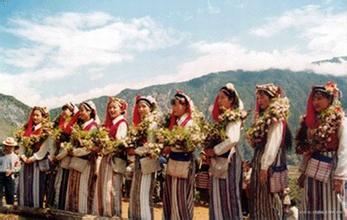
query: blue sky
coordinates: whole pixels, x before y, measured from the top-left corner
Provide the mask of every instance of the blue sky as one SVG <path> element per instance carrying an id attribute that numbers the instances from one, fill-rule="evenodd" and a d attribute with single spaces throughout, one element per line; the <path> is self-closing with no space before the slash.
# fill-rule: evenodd
<path id="1" fill-rule="evenodd" d="M 91 1 L 81 0 L 29 1 L 0 0 L 0 53 L 3 57 L 0 61 L 0 93 L 12 95 L 29 105 L 44 105 L 50 107 L 57 107 L 69 101 L 77 102 L 102 95 L 114 95 L 126 88 L 139 88 L 154 84 L 186 80 L 212 72 L 237 69 L 256 70 L 271 68 L 288 68 L 294 70 L 310 69 L 323 74 L 347 75 L 347 63 L 317 65 L 311 65 L 312 61 L 347 55 L 347 4 L 345 0 L 306 1 L 302 0 L 274 1 L 221 0 L 217 1 Z"/>

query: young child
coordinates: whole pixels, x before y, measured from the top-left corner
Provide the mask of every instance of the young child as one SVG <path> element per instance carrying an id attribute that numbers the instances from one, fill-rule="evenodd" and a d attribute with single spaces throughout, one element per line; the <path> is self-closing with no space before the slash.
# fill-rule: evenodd
<path id="1" fill-rule="evenodd" d="M 0 203 L 2 206 L 2 202 L 3 192 L 5 192 L 6 203 L 9 204 L 13 205 L 14 201 L 14 194 L 15 188 L 14 173 L 15 173 L 19 172 L 20 166 L 20 162 L 18 157 L 14 152 L 14 148 L 17 144 L 17 142 L 12 137 L 8 137 L 2 142 L 3 146 L 3 147 L 0 154 Z"/>
<path id="2" fill-rule="evenodd" d="M 210 181 L 209 173 L 210 163 L 210 158 L 206 157 L 206 156 L 203 151 L 201 154 L 201 161 L 199 162 L 198 169 L 196 174 L 195 181 L 196 190 L 199 194 L 199 201 L 200 205 L 207 206 L 208 206 L 209 202 Z"/>

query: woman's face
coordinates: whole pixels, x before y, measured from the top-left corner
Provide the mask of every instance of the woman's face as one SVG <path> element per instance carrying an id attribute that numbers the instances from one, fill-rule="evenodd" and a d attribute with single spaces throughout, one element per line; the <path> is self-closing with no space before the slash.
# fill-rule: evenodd
<path id="1" fill-rule="evenodd" d="M 137 104 L 138 106 L 138 111 L 140 115 L 141 118 L 145 118 L 151 111 L 150 107 L 143 101 L 141 101 Z"/>
<path id="2" fill-rule="evenodd" d="M 72 114 L 71 110 L 69 108 L 65 108 L 62 112 L 61 114 L 66 117 L 70 117 Z"/>
<path id="3" fill-rule="evenodd" d="M 33 121 L 34 125 L 37 125 L 41 123 L 43 119 L 43 116 L 40 110 L 35 110 L 33 113 Z"/>
<path id="4" fill-rule="evenodd" d="M 186 113 L 188 108 L 187 104 L 184 104 L 179 101 L 176 99 L 174 99 L 174 102 L 172 104 L 172 111 L 174 116 L 179 117 L 180 117 Z"/>
<path id="5" fill-rule="evenodd" d="M 260 110 L 264 110 L 268 108 L 271 102 L 271 100 L 269 96 L 263 91 L 258 91 L 256 94 L 256 100 L 258 105 L 260 109 Z"/>
<path id="6" fill-rule="evenodd" d="M 233 100 L 228 99 L 230 98 L 223 92 L 221 90 L 218 95 L 218 105 L 220 110 L 229 109 L 231 108 L 233 104 Z"/>
<path id="7" fill-rule="evenodd" d="M 82 119 L 83 122 L 89 121 L 91 117 L 90 118 L 91 111 L 87 110 L 84 105 L 80 105 L 79 108 L 80 114 L 79 118 Z"/>
<path id="8" fill-rule="evenodd" d="M 111 102 L 108 106 L 108 112 L 111 118 L 111 119 L 115 119 L 116 118 L 120 115 L 121 115 L 122 111 L 121 113 L 121 109 L 117 102 Z"/>
<path id="9" fill-rule="evenodd" d="M 318 92 L 313 95 L 313 99 L 312 99 L 314 110 L 317 112 L 321 112 L 326 109 L 330 106 L 330 102 L 329 98 L 324 95 L 323 94 Z"/>

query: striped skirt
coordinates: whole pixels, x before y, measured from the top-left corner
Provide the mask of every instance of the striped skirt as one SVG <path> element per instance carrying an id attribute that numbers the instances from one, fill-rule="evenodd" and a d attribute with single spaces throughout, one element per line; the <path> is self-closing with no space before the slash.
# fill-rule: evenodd
<path id="1" fill-rule="evenodd" d="M 49 173 L 47 173 L 46 194 L 46 207 L 54 207 L 55 193 L 56 193 L 55 188 L 55 181 L 57 176 L 56 165 L 52 165 Z"/>
<path id="2" fill-rule="evenodd" d="M 82 213 L 86 213 L 91 214 L 93 210 L 95 187 L 96 177 L 95 173 L 96 169 L 96 165 L 95 161 L 90 161 L 87 166 L 82 173 L 77 171 L 73 169 L 70 169 L 70 174 L 69 174 L 67 194 L 66 207 L 67 210 L 70 211 Z"/>
<path id="3" fill-rule="evenodd" d="M 261 185 L 259 179 L 259 175 L 261 167 L 261 160 L 263 153 L 263 148 L 256 148 L 254 154 L 252 165 L 252 170 L 250 186 L 250 194 L 252 197 L 250 200 L 250 219 L 259 220 L 278 220 L 282 219 L 283 212 L 282 211 L 282 202 L 278 194 L 270 192 L 269 178 L 265 184 Z"/>
<path id="4" fill-rule="evenodd" d="M 135 163 L 134 176 L 133 174 L 131 189 L 130 193 L 129 212 L 129 219 L 154 219 L 153 210 L 153 197 L 155 182 L 154 173 L 144 175 L 141 171 L 140 163 L 138 158 L 136 158 Z"/>
<path id="5" fill-rule="evenodd" d="M 214 220 L 225 219 L 242 219 L 241 198 L 241 192 L 240 188 L 241 180 L 241 161 L 239 156 L 235 152 L 229 164 L 228 173 L 228 177 L 225 179 L 211 177 L 211 189 L 209 209 L 209 218 Z"/>
<path id="6" fill-rule="evenodd" d="M 317 219 L 328 220 L 334 220 L 343 219 L 343 207 L 341 202 L 338 198 L 336 193 L 333 189 L 333 179 L 331 175 L 329 182 L 325 183 L 315 180 L 310 177 L 306 177 L 304 185 L 304 190 L 301 207 L 299 214 L 299 219 L 308 219 L 313 220 Z M 329 152 L 324 152 L 326 153 L 321 153 L 326 156 L 333 157 L 333 153 Z M 344 195 L 341 195 L 341 200 L 344 201 Z"/>
<path id="7" fill-rule="evenodd" d="M 66 209 L 67 190 L 68 184 L 69 173 L 69 169 L 66 169 L 59 167 L 57 173 L 54 185 L 55 190 L 54 205 L 56 208 L 64 210 Z"/>
<path id="8" fill-rule="evenodd" d="M 174 177 L 167 175 L 164 185 L 163 200 L 163 211 L 164 219 L 169 220 L 176 220 L 180 219 L 184 220 L 193 219 L 194 203 L 194 195 L 195 173 L 195 164 L 192 158 L 189 169 L 188 177 L 187 179 Z"/>
<path id="9" fill-rule="evenodd" d="M 121 217 L 121 207 L 122 191 L 123 175 L 113 172 L 112 162 L 113 154 L 109 154 L 102 157 L 100 163 L 98 172 L 98 176 L 96 186 L 94 204 L 93 210 L 93 214 L 102 216 L 106 216 L 110 217 L 114 216 Z"/>
<path id="10" fill-rule="evenodd" d="M 43 202 L 45 193 L 46 185 L 46 173 L 40 171 L 38 162 L 34 162 L 30 164 L 25 164 L 23 165 L 19 175 L 19 205 L 23 206 L 39 208 L 37 207 L 43 207 Z"/>

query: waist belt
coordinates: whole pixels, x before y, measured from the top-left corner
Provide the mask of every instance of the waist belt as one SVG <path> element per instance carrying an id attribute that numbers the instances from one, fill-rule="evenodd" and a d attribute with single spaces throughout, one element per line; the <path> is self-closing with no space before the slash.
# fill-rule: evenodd
<path id="1" fill-rule="evenodd" d="M 219 157 L 228 158 L 228 157 L 230 153 L 230 151 L 227 151 L 227 152 L 223 154 L 218 156 Z"/>
<path id="2" fill-rule="evenodd" d="M 171 152 L 169 156 L 169 158 L 174 160 L 181 161 L 190 161 L 192 158 L 192 153 L 182 152 Z"/>
<path id="3" fill-rule="evenodd" d="M 329 163 L 331 163 L 333 159 L 330 157 L 323 155 L 319 152 L 315 152 L 312 154 L 312 158 L 317 159 L 317 160 Z"/>

